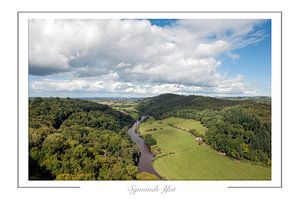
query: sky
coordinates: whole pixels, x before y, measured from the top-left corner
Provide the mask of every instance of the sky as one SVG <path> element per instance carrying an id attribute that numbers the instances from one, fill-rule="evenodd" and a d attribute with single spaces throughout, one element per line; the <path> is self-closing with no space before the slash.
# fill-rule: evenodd
<path id="1" fill-rule="evenodd" d="M 99 19 L 92 20 L 82 19 L 62 19 L 58 20 L 32 19 L 29 23 L 29 97 L 41 96 L 46 97 L 52 96 L 63 97 L 147 97 L 167 93 L 172 93 L 188 95 L 225 96 L 271 96 L 271 20 L 245 19 Z"/>

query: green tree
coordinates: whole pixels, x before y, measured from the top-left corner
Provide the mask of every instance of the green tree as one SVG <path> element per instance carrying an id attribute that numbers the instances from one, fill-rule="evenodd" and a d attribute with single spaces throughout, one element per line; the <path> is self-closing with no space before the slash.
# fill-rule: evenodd
<path id="1" fill-rule="evenodd" d="M 157 143 L 157 141 L 153 138 L 151 134 L 146 134 L 144 138 L 146 144 L 150 146 L 158 144 Z"/>

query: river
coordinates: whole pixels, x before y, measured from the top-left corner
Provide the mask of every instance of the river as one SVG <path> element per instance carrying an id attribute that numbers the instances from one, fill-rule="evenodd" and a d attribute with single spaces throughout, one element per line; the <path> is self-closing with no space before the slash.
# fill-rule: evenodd
<path id="1" fill-rule="evenodd" d="M 139 126 L 142 120 L 146 119 L 144 118 L 146 117 L 142 116 L 141 120 L 137 120 L 133 125 L 132 127 L 128 129 L 128 133 L 130 136 L 132 141 L 137 144 L 140 150 L 141 154 L 138 165 L 139 170 L 143 172 L 146 172 L 151 173 L 160 177 L 160 176 L 155 170 L 152 165 L 152 160 L 154 156 L 147 145 L 145 143 L 143 139 L 144 138 L 139 137 L 135 130 L 136 130 L 137 126 Z"/>

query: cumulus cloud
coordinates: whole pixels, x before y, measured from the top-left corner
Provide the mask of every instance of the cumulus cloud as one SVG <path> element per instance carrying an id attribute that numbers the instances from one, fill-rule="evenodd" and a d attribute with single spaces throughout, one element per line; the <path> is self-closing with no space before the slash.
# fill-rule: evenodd
<path id="1" fill-rule="evenodd" d="M 244 93 L 251 92 L 240 75 L 232 77 L 221 73 L 219 69 L 222 64 L 219 57 L 224 54 L 232 59 L 238 59 L 239 55 L 232 53 L 232 51 L 260 41 L 264 36 L 263 31 L 258 28 L 263 22 L 262 20 L 179 20 L 169 26 L 160 27 L 152 24 L 147 20 L 40 20 L 30 20 L 29 25 L 29 74 L 46 77 L 40 80 L 31 82 L 30 87 L 32 92 L 45 90 L 54 91 L 86 91 L 152 94 L 158 94 L 167 92 L 184 93 Z M 57 80 L 51 77 L 64 74 L 65 80 Z"/>
<path id="2" fill-rule="evenodd" d="M 219 40 L 215 42 L 210 44 L 202 43 L 199 44 L 196 49 L 197 54 L 204 56 L 215 56 L 230 49 L 229 45 L 226 41 L 220 40 Z"/>
<path id="3" fill-rule="evenodd" d="M 93 80 L 89 79 L 71 80 L 58 80 L 46 79 L 35 81 L 30 84 L 32 92 L 95 92 L 99 94 L 105 94 L 109 93 L 112 94 L 116 93 L 122 95 L 127 94 L 136 96 L 141 95 L 149 96 L 165 93 L 192 94 L 196 94 L 223 95 L 240 95 L 242 94 L 251 95 L 257 91 L 252 88 L 250 88 L 246 85 L 240 82 L 241 77 L 237 77 L 229 80 L 223 80 L 218 82 L 217 86 L 210 87 L 206 85 L 198 86 L 191 86 L 183 84 L 159 83 L 142 83 L 135 84 L 124 82 L 111 81 Z"/>

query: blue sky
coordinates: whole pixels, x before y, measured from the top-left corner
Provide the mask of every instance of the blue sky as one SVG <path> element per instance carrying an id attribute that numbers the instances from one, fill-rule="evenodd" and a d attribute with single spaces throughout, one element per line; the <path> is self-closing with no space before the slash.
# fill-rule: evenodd
<path id="1" fill-rule="evenodd" d="M 234 75 L 243 74 L 248 82 L 252 82 L 260 86 L 262 90 L 260 95 L 265 95 L 269 96 L 269 94 L 271 87 L 271 20 L 266 20 L 260 28 L 261 29 L 265 30 L 265 37 L 262 41 L 246 47 L 232 51 L 235 54 L 239 55 L 239 60 L 233 60 L 226 57 L 226 56 L 222 57 L 222 65 L 221 69 L 224 73 L 228 73 Z M 160 26 L 161 27 L 174 25 L 178 19 L 149 19 L 152 25 Z"/>
<path id="2" fill-rule="evenodd" d="M 247 81 L 256 84 L 262 90 L 260 94 L 263 95 L 270 96 L 271 88 L 271 20 L 268 20 L 264 23 L 262 28 L 266 31 L 265 33 L 265 37 L 262 41 L 240 49 L 233 51 L 234 53 L 239 55 L 239 60 L 232 60 L 227 58 L 223 58 L 222 65 L 221 67 L 222 71 L 227 72 L 233 75 L 243 74 L 246 80 Z"/>
<path id="3" fill-rule="evenodd" d="M 160 26 L 161 27 L 173 25 L 175 22 L 176 24 L 177 19 L 148 19 L 152 25 Z"/>
<path id="4" fill-rule="evenodd" d="M 164 93 L 190 94 L 216 96 L 271 96 L 271 20 L 186 20 L 168 19 L 124 20 L 31 20 L 29 28 L 29 96 L 89 97 L 131 97 L 144 97 L 158 95 Z"/>

